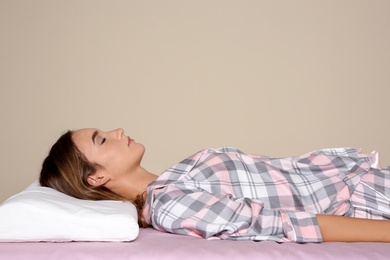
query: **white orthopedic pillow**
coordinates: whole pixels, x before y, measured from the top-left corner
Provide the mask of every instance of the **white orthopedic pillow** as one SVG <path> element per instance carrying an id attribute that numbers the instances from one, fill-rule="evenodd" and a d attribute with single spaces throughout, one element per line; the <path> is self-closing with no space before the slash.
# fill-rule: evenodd
<path id="1" fill-rule="evenodd" d="M 37 241 L 59 242 L 72 241 L 131 241 L 137 238 L 139 232 L 139 228 L 137 222 L 137 213 L 134 205 L 129 202 L 113 201 L 98 201 L 80 200 L 69 196 L 50 188 L 40 186 L 37 181 L 35 182 L 26 189 L 6 200 L 0 207 L 0 242 L 14 242 Z"/>

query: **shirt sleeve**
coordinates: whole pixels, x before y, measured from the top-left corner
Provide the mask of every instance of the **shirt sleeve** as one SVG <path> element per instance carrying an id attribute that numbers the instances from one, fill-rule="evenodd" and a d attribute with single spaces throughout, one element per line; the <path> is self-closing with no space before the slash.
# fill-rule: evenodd
<path id="1" fill-rule="evenodd" d="M 215 238 L 235 240 L 269 240 L 281 242 L 296 242 L 300 243 L 311 242 L 322 242 L 322 238 L 316 217 L 313 213 L 264 208 L 262 201 L 245 198 L 235 199 L 230 195 L 215 195 L 202 191 L 171 191 L 154 194 L 153 204 L 150 217 L 151 224 L 158 230 L 179 234 L 191 235 L 211 239 Z"/>

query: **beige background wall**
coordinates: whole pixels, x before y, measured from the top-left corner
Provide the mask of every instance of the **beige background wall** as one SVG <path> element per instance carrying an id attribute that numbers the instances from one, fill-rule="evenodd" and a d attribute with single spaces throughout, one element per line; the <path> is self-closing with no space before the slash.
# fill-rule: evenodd
<path id="1" fill-rule="evenodd" d="M 346 146 L 361 147 L 367 152 L 376 149 L 381 152 L 382 165 L 390 165 L 389 119 L 390 103 L 390 1 L 383 0 L 357 1 L 215 1 L 122 1 L 76 0 L 58 1 L 0 0 L 0 38 L 1 164 L 0 201 L 23 189 L 37 178 L 41 163 L 50 146 L 64 130 L 85 127 L 96 127 L 104 130 L 123 127 L 129 135 L 147 147 L 143 165 L 150 170 L 159 173 L 186 156 L 204 147 L 235 146 L 247 152 L 279 156 L 298 155 L 319 148 Z"/>

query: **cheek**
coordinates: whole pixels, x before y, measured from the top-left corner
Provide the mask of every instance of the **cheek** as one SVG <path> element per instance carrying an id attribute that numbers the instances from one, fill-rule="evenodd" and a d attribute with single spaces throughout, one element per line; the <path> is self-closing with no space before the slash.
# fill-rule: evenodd
<path id="1" fill-rule="evenodd" d="M 118 150 L 111 149 L 107 149 L 101 153 L 100 155 L 99 161 L 96 162 L 100 164 L 109 170 L 117 167 L 117 166 L 122 164 L 121 161 L 122 156 L 120 152 L 118 154 Z"/>

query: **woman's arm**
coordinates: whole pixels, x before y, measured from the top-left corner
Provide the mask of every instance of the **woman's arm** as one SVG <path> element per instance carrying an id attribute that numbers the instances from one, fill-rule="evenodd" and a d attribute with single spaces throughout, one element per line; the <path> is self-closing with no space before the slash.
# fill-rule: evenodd
<path id="1" fill-rule="evenodd" d="M 150 222 L 155 229 L 172 233 L 190 235 L 207 238 L 218 237 L 222 239 L 237 240 L 269 240 L 281 242 L 296 242 L 300 243 L 315 242 L 322 242 L 321 233 L 318 225 L 316 215 L 308 212 L 292 211 L 285 211 L 281 212 L 281 210 L 264 208 L 262 201 L 245 198 L 236 199 L 229 195 L 217 195 L 202 191 L 193 191 L 187 190 L 183 191 L 175 190 L 165 191 L 154 196 L 153 207 L 150 217 Z"/>
<path id="2" fill-rule="evenodd" d="M 382 220 L 375 220 L 356 218 L 339 216 L 329 215 L 316 215 L 321 232 L 322 236 L 324 242 L 390 242 L 390 221 Z"/>

